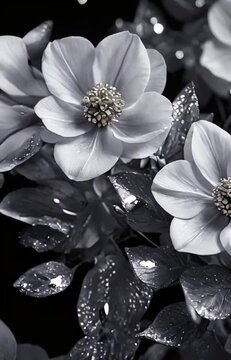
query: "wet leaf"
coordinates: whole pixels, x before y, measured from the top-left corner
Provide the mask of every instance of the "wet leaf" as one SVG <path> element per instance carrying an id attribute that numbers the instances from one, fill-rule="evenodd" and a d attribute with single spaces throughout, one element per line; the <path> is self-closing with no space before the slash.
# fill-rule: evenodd
<path id="1" fill-rule="evenodd" d="M 107 321 L 115 325 L 117 329 L 133 328 L 137 325 L 147 308 L 151 298 L 152 290 L 135 277 L 129 266 L 128 262 L 121 256 L 112 255 L 99 260 L 92 270 L 89 271 L 84 280 L 78 302 L 78 314 L 79 322 L 85 334 L 92 332 L 102 325 L 102 312 L 106 312 L 106 317 Z"/>
<path id="2" fill-rule="evenodd" d="M 61 192 L 61 190 L 51 189 L 44 187 L 38 187 L 36 188 L 25 188 L 19 189 L 8 194 L 2 201 L 0 205 L 0 212 L 5 215 L 29 224 L 38 225 L 46 225 L 67 235 L 72 227 L 71 222 L 76 215 L 76 213 L 71 211 L 70 207 L 67 212 L 65 204 L 69 208 L 69 200 L 66 204 L 66 195 Z M 78 203 L 76 200 L 76 206 Z"/>
<path id="3" fill-rule="evenodd" d="M 46 21 L 41 24 L 26 34 L 23 39 L 25 43 L 27 48 L 28 54 L 33 65 L 36 66 L 40 67 L 41 65 L 41 61 L 43 53 L 50 39 L 51 34 L 53 26 L 53 22 L 51 21 Z"/>
<path id="4" fill-rule="evenodd" d="M 29 270 L 25 273 L 14 283 L 14 287 L 18 289 L 21 292 L 26 294 L 26 295 L 39 298 L 53 295 L 63 291 L 69 286 L 73 278 L 73 274 L 72 270 L 65 266 L 64 264 L 52 261 L 45 263 L 41 264 Z"/>
<path id="5" fill-rule="evenodd" d="M 167 138 L 163 146 L 160 150 L 160 156 L 166 158 L 164 159 L 169 159 L 175 155 L 179 152 L 183 151 L 183 148 L 188 131 L 192 124 L 194 122 L 199 120 L 199 106 L 193 83 L 191 83 L 186 86 L 173 102 L 173 123 Z"/>
<path id="6" fill-rule="evenodd" d="M 144 232 L 164 232 L 169 225 L 168 217 L 162 209 L 156 202 L 151 192 L 151 188 L 153 176 L 149 174 L 134 172 L 121 173 L 109 177 L 114 187 L 121 199 L 122 205 L 126 212 L 127 222 L 134 230 Z"/>
<path id="7" fill-rule="evenodd" d="M 1 144 L 0 165 L 0 171 L 3 172 L 12 170 L 15 167 L 21 164 L 26 161 L 37 153 L 40 149 L 42 145 L 42 141 L 40 137 L 40 126 L 34 125 L 21 130 L 15 133 L 10 136 Z"/>
<path id="8" fill-rule="evenodd" d="M 231 315 L 231 274 L 229 270 L 216 265 L 209 265 L 201 267 L 187 269 L 181 277 L 181 283 L 185 296 L 199 315 L 210 320 L 220 319 L 224 319 Z"/>
<path id="9" fill-rule="evenodd" d="M 134 333 L 133 335 L 133 339 L 128 339 L 131 334 L 127 333 L 120 333 L 112 334 L 108 334 L 108 338 L 100 339 L 95 336 L 87 336 L 82 339 L 76 344 L 67 357 L 67 360 L 100 360 L 104 359 L 111 360 L 121 360 L 132 359 L 137 346 L 138 339 L 134 340 Z"/>
<path id="10" fill-rule="evenodd" d="M 24 231 L 20 237 L 20 243 L 26 247 L 30 247 L 34 248 L 37 252 L 54 251 L 61 252 L 65 250 L 65 243 L 68 242 L 68 236 L 57 230 L 54 230 L 48 226 L 36 225 L 35 226 L 29 227 Z"/>
<path id="11" fill-rule="evenodd" d="M 199 330 L 197 325 L 193 323 L 184 302 L 181 302 L 169 305 L 162 310 L 157 316 L 152 324 L 140 334 L 140 336 L 169 346 L 178 347 L 185 343 L 190 342 L 197 334 Z"/>
<path id="12" fill-rule="evenodd" d="M 130 262 L 136 274 L 139 278 L 143 282 L 156 290 L 167 287 L 179 278 L 182 273 L 185 269 L 187 265 L 187 255 L 179 253 L 170 247 L 167 246 L 159 248 L 153 248 L 145 246 L 141 246 L 133 248 L 127 248 L 126 251 Z"/>
<path id="13" fill-rule="evenodd" d="M 17 344 L 14 336 L 10 329 L 0 320 L 0 360 L 16 360 Z"/>

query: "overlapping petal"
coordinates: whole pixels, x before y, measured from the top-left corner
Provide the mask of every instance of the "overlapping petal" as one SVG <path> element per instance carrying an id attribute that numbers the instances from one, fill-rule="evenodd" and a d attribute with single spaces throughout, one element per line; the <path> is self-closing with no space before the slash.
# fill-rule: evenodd
<path id="1" fill-rule="evenodd" d="M 193 124 L 187 136 L 184 152 L 185 159 L 194 162 L 205 179 L 214 187 L 218 184 L 220 178 L 230 176 L 227 172 L 227 167 L 230 161 L 231 145 L 231 138 L 229 134 L 216 125 L 205 120 L 201 120 Z"/>
<path id="2" fill-rule="evenodd" d="M 129 108 L 124 110 L 122 114 L 117 123 L 112 125 L 113 132 L 116 137 L 126 143 L 139 143 L 148 141 L 153 139 L 156 133 L 166 131 L 166 134 L 170 128 L 172 120 L 171 116 L 172 114 L 172 106 L 169 100 L 163 96 L 155 92 L 148 92 L 143 94 L 139 101 L 133 106 Z"/>
<path id="3" fill-rule="evenodd" d="M 92 129 L 92 126 L 83 115 L 83 108 L 81 105 L 77 105 L 69 104 L 52 96 L 43 99 L 36 105 L 35 110 L 36 113 L 42 120 L 47 129 L 56 134 L 66 137 L 73 137 L 78 136 Z"/>
<path id="4" fill-rule="evenodd" d="M 184 160 L 178 160 L 167 165 L 158 172 L 154 179 L 152 190 L 154 196 L 157 201 L 166 211 L 172 215 L 183 219 L 187 219 L 191 218 L 197 214 L 211 203 L 213 202 L 211 191 L 207 186 L 207 184 L 199 172 L 196 166 L 188 161 Z"/>
<path id="5" fill-rule="evenodd" d="M 201 65 L 207 69 L 214 75 L 229 82 L 231 81 L 231 72 L 230 68 L 231 56 L 231 47 L 229 47 L 220 43 L 213 41 L 207 41 L 203 46 L 203 52 L 201 57 L 200 60 Z"/>
<path id="6" fill-rule="evenodd" d="M 176 250 L 186 252 L 192 253 L 200 255 L 210 255 L 218 253 L 222 251 L 222 246 L 220 240 L 220 233 L 223 228 L 228 224 L 228 218 L 219 213 L 213 204 L 204 208 L 201 212 L 191 219 L 184 220 L 186 219 L 173 218 L 170 229 L 170 235 L 174 246 Z"/>
<path id="7" fill-rule="evenodd" d="M 225 44 L 230 45 L 231 45 L 231 35 L 230 37 L 231 31 L 231 4 L 230 0 L 220 0 L 211 6 L 211 7 L 208 13 L 208 19 L 210 28 L 213 33 L 217 39 L 218 39 Z"/>
<path id="8" fill-rule="evenodd" d="M 71 179 L 78 181 L 88 180 L 97 176 L 101 175 L 112 168 L 122 154 L 122 142 L 115 138 L 112 133 L 110 128 L 108 127 L 104 129 L 99 129 L 96 127 L 90 131 L 70 141 L 62 142 L 55 145 L 54 155 L 56 161 L 66 175 Z"/>
<path id="9" fill-rule="evenodd" d="M 33 110 L 33 109 L 27 107 L 22 105 L 15 105 L 13 106 L 0 106 L 0 143 L 1 143 L 10 135 L 37 122 L 38 120 Z"/>
<path id="10" fill-rule="evenodd" d="M 44 52 L 42 68 L 44 77 L 50 92 L 60 99 L 77 105 L 81 103 L 82 99 L 88 90 L 89 90 L 94 86 L 92 74 L 92 69 L 95 51 L 94 47 L 87 39 L 80 37 L 67 37 L 67 38 L 56 40 L 49 44 Z"/>
<path id="11" fill-rule="evenodd" d="M 149 57 L 151 68 L 151 72 L 149 81 L 145 91 L 149 92 L 150 91 L 155 91 L 161 94 L 163 91 L 165 87 L 167 78 L 167 70 L 165 61 L 163 57 L 159 52 L 154 49 L 147 49 L 147 52 Z"/>
<path id="12" fill-rule="evenodd" d="M 223 247 L 231 256 L 231 224 L 229 221 L 229 224 L 221 231 L 220 236 L 220 240 Z"/>
<path id="13" fill-rule="evenodd" d="M 48 92 L 45 84 L 42 80 L 37 78 L 32 69 L 28 63 L 28 55 L 27 51 L 26 46 L 22 39 L 14 36 L 0 36 L 0 77 L 1 89 L 11 96 L 19 98 L 23 98 L 28 95 L 38 97 L 48 96 Z"/>
<path id="14" fill-rule="evenodd" d="M 121 93 L 127 107 L 137 101 L 140 98 L 148 84 L 151 70 L 149 58 L 146 49 L 138 36 L 127 32 L 122 32 L 107 37 L 99 43 L 96 49 L 96 54 L 93 69 L 95 83 L 107 83 L 116 87 L 116 88 Z"/>

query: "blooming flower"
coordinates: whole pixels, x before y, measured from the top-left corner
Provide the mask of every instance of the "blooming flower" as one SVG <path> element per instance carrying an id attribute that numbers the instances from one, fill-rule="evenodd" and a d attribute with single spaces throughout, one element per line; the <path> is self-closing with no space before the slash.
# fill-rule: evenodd
<path id="1" fill-rule="evenodd" d="M 230 65 L 231 61 L 231 38 L 230 34 L 231 28 L 231 0 L 220 0 L 213 4 L 208 13 L 208 19 L 210 30 L 216 38 L 206 42 L 203 46 L 203 50 L 200 62 L 202 66 L 209 71 L 205 74 L 204 78 L 214 90 L 216 92 L 221 95 L 227 94 L 231 87 L 231 69 Z M 217 80 L 213 78 L 213 76 L 217 77 Z"/>
<path id="2" fill-rule="evenodd" d="M 41 100 L 35 107 L 35 111 L 49 130 L 63 137 L 55 146 L 54 155 L 57 163 L 68 177 L 77 181 L 87 180 L 102 174 L 111 169 L 120 157 L 130 158 L 141 158 L 151 155 L 162 143 L 166 137 L 171 123 L 171 116 L 172 108 L 170 102 L 160 94 L 164 89 L 166 77 L 166 67 L 162 57 L 156 50 L 146 50 L 138 36 L 125 32 L 106 37 L 96 48 L 85 38 L 77 37 L 70 37 L 55 41 L 49 44 L 44 53 L 42 68 L 45 80 L 50 91 L 53 95 Z"/>
<path id="3" fill-rule="evenodd" d="M 179 160 L 171 163 L 162 168 L 154 179 L 152 190 L 155 198 L 162 207 L 174 217 L 170 227 L 170 234 L 175 250 L 202 255 L 209 255 L 218 253 L 225 250 L 231 254 L 231 227 L 230 223 L 231 211 L 231 163 L 230 159 L 231 143 L 231 136 L 226 132 L 217 126 L 207 121 L 202 120 L 193 124 L 188 134 L 184 149 L 184 156 L 185 160 Z"/>
<path id="4" fill-rule="evenodd" d="M 26 35 L 23 39 L 13 36 L 0 36 L 0 82 L 1 86 L 0 99 L 0 171 L 6 171 L 10 170 L 20 163 L 25 161 L 39 150 L 42 143 L 40 137 L 41 124 L 33 109 L 34 105 L 43 97 L 49 94 L 41 72 L 37 67 L 41 59 L 42 53 L 49 39 L 51 25 L 50 21 L 45 23 L 34 29 Z"/>

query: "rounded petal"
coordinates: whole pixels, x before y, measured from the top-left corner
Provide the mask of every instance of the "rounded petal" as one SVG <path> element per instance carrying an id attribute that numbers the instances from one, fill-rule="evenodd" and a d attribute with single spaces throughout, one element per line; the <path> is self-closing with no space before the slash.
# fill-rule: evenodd
<path id="1" fill-rule="evenodd" d="M 149 156 L 154 154 L 163 143 L 166 138 L 168 134 L 168 130 L 167 132 L 165 128 L 161 130 L 154 133 L 153 134 L 153 139 L 143 143 L 127 143 L 123 142 L 123 151 L 122 156 L 128 159 L 141 159 Z"/>
<path id="2" fill-rule="evenodd" d="M 92 67 L 94 59 L 95 50 L 93 45 L 86 39 L 81 37 L 68 37 L 60 40 L 56 40 L 48 45 L 44 53 L 42 67 L 44 77 L 50 92 L 62 100 L 75 104 L 80 104 L 86 92 L 93 87 Z"/>
<path id="3" fill-rule="evenodd" d="M 144 92 L 150 77 L 150 63 L 147 51 L 138 36 L 125 31 L 115 34 L 109 36 L 100 42 L 96 48 L 96 55 L 93 68 L 95 83 L 107 83 L 116 87 L 121 94 L 126 106 L 130 105 L 137 101 Z"/>
<path id="4" fill-rule="evenodd" d="M 23 40 L 26 45 L 27 50 L 31 61 L 34 66 L 38 66 L 40 69 L 41 65 L 41 61 L 43 53 L 50 39 L 52 30 L 53 28 L 53 22 L 50 20 L 44 22 L 27 33 L 23 38 Z"/>
<path id="5" fill-rule="evenodd" d="M 185 159 L 194 162 L 205 179 L 214 187 L 218 184 L 220 178 L 230 176 L 227 170 L 230 159 L 231 149 L 231 136 L 225 131 L 216 125 L 206 120 L 200 120 L 192 125 L 188 133 L 185 144 L 184 151 L 184 155 Z"/>
<path id="6" fill-rule="evenodd" d="M 0 106 L 0 143 L 1 143 L 9 136 L 17 131 L 18 131 L 31 125 L 37 121 L 38 119 L 35 114 L 33 109 L 27 107 L 22 105 L 16 105 L 12 106 Z"/>
<path id="7" fill-rule="evenodd" d="M 211 6 L 211 7 L 208 13 L 208 20 L 210 28 L 216 38 L 220 40 L 222 42 L 228 45 L 231 45 L 231 35 L 230 37 L 231 31 L 231 4 L 230 0 L 220 0 Z"/>
<path id="8" fill-rule="evenodd" d="M 0 320 L 0 341 L 1 359 L 4 360 L 15 360 L 16 358 L 17 347 L 17 343 L 15 338 L 13 334 L 6 324 L 4 323 Z"/>
<path id="9" fill-rule="evenodd" d="M 187 220 L 174 218 L 172 221 L 170 228 L 170 236 L 174 246 L 176 250 L 200 255 L 211 255 L 216 254 L 224 250 L 220 242 L 220 233 L 222 229 L 226 226 L 229 220 L 225 216 L 220 214 L 214 205 L 206 207 L 199 214 L 192 218 Z"/>
<path id="10" fill-rule="evenodd" d="M 122 143 L 114 137 L 109 127 L 102 129 L 97 129 L 96 126 L 93 130 L 70 141 L 56 144 L 54 152 L 55 160 L 66 175 L 71 179 L 77 181 L 83 181 L 88 180 L 103 174 L 112 168 L 119 158 L 122 152 Z"/>
<path id="11" fill-rule="evenodd" d="M 121 116 L 118 120 L 118 123 L 116 122 L 112 124 L 112 129 L 115 136 L 116 137 L 126 143 L 136 143 L 145 142 L 153 139 L 156 135 L 164 132 L 168 133 L 172 122 L 172 105 L 168 99 L 161 95 L 155 92 L 148 92 L 143 94 L 143 95 L 135 105 L 131 107 L 126 109 L 122 112 Z"/>
<path id="12" fill-rule="evenodd" d="M 229 221 L 229 224 L 221 231 L 220 236 L 220 240 L 222 245 L 227 252 L 231 255 L 231 224 Z"/>
<path id="13" fill-rule="evenodd" d="M 231 81 L 231 69 L 230 65 L 231 61 L 231 47 L 221 44 L 217 42 L 209 41 L 207 41 L 203 46 L 203 50 L 202 55 L 200 59 L 200 64 L 207 69 L 214 75 L 229 82 Z"/>
<path id="14" fill-rule="evenodd" d="M 40 96 L 47 96 L 48 92 L 44 81 L 36 77 L 28 63 L 28 55 L 27 51 L 26 46 L 22 39 L 14 36 L 0 36 L 0 79 L 1 89 L 5 92 L 11 96 L 16 97 L 22 97 L 26 95 L 42 97 Z"/>
<path id="15" fill-rule="evenodd" d="M 147 49 L 147 51 L 149 58 L 151 66 L 151 72 L 149 82 L 145 90 L 147 92 L 151 91 L 155 91 L 161 94 L 163 91 L 165 87 L 167 78 L 167 70 L 165 61 L 163 57 L 157 50 L 151 49 Z"/>
<path id="16" fill-rule="evenodd" d="M 74 105 L 67 103 L 52 96 L 50 96 L 41 100 L 35 107 L 35 111 L 37 115 L 41 118 L 44 124 L 48 130 L 61 136 L 68 137 L 73 137 L 78 136 L 85 133 L 91 129 L 95 125 L 90 124 L 87 120 L 83 115 L 83 110 L 81 106 Z"/>
<path id="17" fill-rule="evenodd" d="M 185 219 L 191 218 L 197 214 L 211 203 L 213 203 L 212 193 L 212 189 L 207 189 L 207 183 L 206 183 L 195 165 L 185 160 L 179 160 L 168 164 L 161 169 L 157 174 L 154 179 L 152 187 L 152 192 L 157 202 L 169 213 L 173 216 Z"/>

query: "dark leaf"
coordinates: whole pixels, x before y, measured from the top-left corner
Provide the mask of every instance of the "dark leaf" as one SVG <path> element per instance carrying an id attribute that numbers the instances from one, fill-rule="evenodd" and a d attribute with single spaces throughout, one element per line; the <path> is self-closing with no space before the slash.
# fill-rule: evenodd
<path id="1" fill-rule="evenodd" d="M 160 150 L 160 156 L 166 158 L 164 159 L 169 159 L 179 152 L 179 151 L 183 151 L 183 148 L 188 131 L 192 124 L 194 122 L 199 120 L 199 106 L 193 83 L 186 86 L 173 102 L 173 123 L 167 138 L 163 146 Z"/>
<path id="2" fill-rule="evenodd" d="M 117 329 L 134 328 L 139 322 L 149 304 L 152 294 L 152 290 L 135 277 L 129 266 L 129 263 L 121 256 L 112 255 L 105 258 L 99 259 L 93 269 L 89 271 L 84 280 L 78 302 L 78 314 L 79 322 L 85 334 L 92 332 L 102 325 L 102 312 L 106 314 L 107 322 L 114 324 Z"/>
<path id="3" fill-rule="evenodd" d="M 2 201 L 0 205 L 0 212 L 5 215 L 29 224 L 38 225 L 46 225 L 56 230 L 58 230 L 66 234 L 71 230 L 71 222 L 76 215 L 71 208 L 67 209 L 69 206 L 69 200 L 66 204 L 66 195 L 62 193 L 62 190 L 50 189 L 46 187 L 39 187 L 37 188 L 25 188 L 14 191 L 7 195 Z"/>
<path id="4" fill-rule="evenodd" d="M 145 173 L 131 172 L 129 173 L 121 173 L 109 177 L 114 187 L 121 199 L 122 205 L 126 212 L 127 222 L 134 230 L 144 232 L 165 232 L 169 225 L 168 217 L 162 209 L 156 202 L 151 192 L 151 188 L 153 176 Z"/>
<path id="5" fill-rule="evenodd" d="M 48 145 L 44 145 L 40 150 L 34 157 L 30 159 L 25 163 L 17 167 L 17 172 L 29 179 L 34 181 L 38 183 L 43 183 L 52 179 L 62 178 L 66 177 L 62 173 L 55 161 L 53 157 L 53 148 Z"/>
<path id="6" fill-rule="evenodd" d="M 180 355 L 180 359 L 183 360 L 219 360 L 217 359 L 224 360 L 230 360 L 230 355 L 225 352 L 216 340 L 213 334 L 208 332 L 201 337 L 191 342 L 191 344 L 187 344 L 187 346 L 184 346 L 179 349 Z"/>
<path id="7" fill-rule="evenodd" d="M 14 360 L 16 359 L 17 345 L 15 338 L 13 334 L 9 328 L 0 320 L 0 360 Z"/>
<path id="8" fill-rule="evenodd" d="M 220 319 L 224 319 L 231 315 L 231 274 L 229 270 L 216 265 L 209 265 L 201 267 L 187 269 L 181 277 L 181 283 L 185 296 L 199 315 L 210 320 Z"/>
<path id="9" fill-rule="evenodd" d="M 101 359 L 110 360 L 121 360 L 132 359 L 137 346 L 138 341 L 136 338 L 134 341 L 134 333 L 132 338 L 128 339 L 131 334 L 127 333 L 120 333 L 112 334 L 108 334 L 108 338 L 100 339 L 95 336 L 87 336 L 82 339 L 76 344 L 67 357 L 67 360 L 103 360 Z"/>
<path id="10" fill-rule="evenodd" d="M 197 335 L 198 331 L 198 326 L 193 323 L 184 302 L 181 302 L 169 305 L 162 310 L 157 316 L 153 323 L 145 330 L 140 334 L 140 336 L 170 346 L 177 347 L 192 340 Z"/>
<path id="11" fill-rule="evenodd" d="M 63 291 L 69 286 L 73 278 L 73 274 L 72 270 L 65 266 L 64 264 L 52 261 L 45 263 L 41 264 L 29 270 L 25 273 L 14 283 L 14 287 L 18 289 L 21 292 L 26 294 L 26 295 L 39 298 L 53 295 Z"/>
<path id="12" fill-rule="evenodd" d="M 146 284 L 154 288 L 156 291 L 162 288 L 167 287 L 172 283 L 177 280 L 185 269 L 187 265 L 187 255 L 177 252 L 172 248 L 167 246 L 159 248 L 153 248 L 145 246 L 141 246 L 133 248 L 127 248 L 126 251 L 130 262 L 138 278 Z"/>
<path id="13" fill-rule="evenodd" d="M 2 174 L 0 174 L 0 188 L 3 186 L 4 182 L 4 175 Z"/>
<path id="14" fill-rule="evenodd" d="M 65 250 L 65 246 L 68 241 L 68 236 L 57 230 L 55 230 L 47 226 L 35 225 L 26 229 L 20 237 L 20 243 L 26 247 L 30 247 L 34 248 L 38 252 L 52 251 L 61 252 Z"/>
<path id="15" fill-rule="evenodd" d="M 163 360 L 165 357 L 167 353 L 170 349 L 168 346 L 161 344 L 157 344 L 159 343 L 152 345 L 145 353 L 144 355 L 139 358 L 139 360 Z"/>

